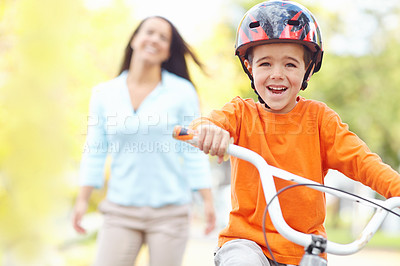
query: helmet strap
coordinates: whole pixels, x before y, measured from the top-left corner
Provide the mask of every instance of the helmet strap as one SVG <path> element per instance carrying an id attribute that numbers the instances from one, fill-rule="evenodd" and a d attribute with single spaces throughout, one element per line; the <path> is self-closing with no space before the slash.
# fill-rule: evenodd
<path id="1" fill-rule="evenodd" d="M 305 90 L 307 88 L 308 84 L 309 83 L 305 80 L 303 80 L 301 90 Z"/>
<path id="2" fill-rule="evenodd" d="M 310 63 L 304 76 L 301 88 L 301 90 L 305 90 L 306 89 L 308 85 L 308 81 L 307 81 L 310 75 L 312 70 L 313 70 L 313 66 L 315 66 L 315 65 L 317 54 L 315 53 Z"/>
<path id="3" fill-rule="evenodd" d="M 251 82 L 251 86 L 254 91 L 256 94 L 260 103 L 264 105 L 266 109 L 271 109 L 265 102 L 259 94 L 255 88 L 254 82 L 253 78 L 251 74 L 248 70 L 244 63 L 244 60 L 243 60 L 239 58 L 243 68 L 245 72 L 248 76 Z"/>
<path id="4" fill-rule="evenodd" d="M 255 88 L 254 81 L 252 77 L 251 79 L 251 86 L 258 97 L 259 102 L 264 105 L 266 109 L 271 109 L 265 102 L 259 94 Z"/>

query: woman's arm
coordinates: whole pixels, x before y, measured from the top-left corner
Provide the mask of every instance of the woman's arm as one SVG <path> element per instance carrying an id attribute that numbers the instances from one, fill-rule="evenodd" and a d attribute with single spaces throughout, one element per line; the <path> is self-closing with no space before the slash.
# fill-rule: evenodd
<path id="1" fill-rule="evenodd" d="M 81 234 L 85 234 L 86 230 L 82 227 L 81 223 L 83 217 L 87 211 L 90 197 L 94 188 L 95 187 L 87 186 L 82 186 L 78 195 L 74 208 L 72 218 L 72 223 L 74 228 L 77 232 Z"/>
<path id="2" fill-rule="evenodd" d="M 200 189 L 199 192 L 202 197 L 204 203 L 204 207 L 206 223 L 205 234 L 208 234 L 214 230 L 216 222 L 216 218 L 211 189 L 207 188 L 208 189 Z"/>

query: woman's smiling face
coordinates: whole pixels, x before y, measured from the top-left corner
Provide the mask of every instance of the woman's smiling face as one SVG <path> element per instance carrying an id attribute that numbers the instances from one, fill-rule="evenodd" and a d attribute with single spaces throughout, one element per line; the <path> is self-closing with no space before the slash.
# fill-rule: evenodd
<path id="1" fill-rule="evenodd" d="M 295 107 L 297 96 L 300 90 L 306 72 L 306 68 L 304 60 L 304 48 L 302 45 L 293 43 L 272 43 L 255 46 L 252 51 L 251 55 L 251 60 L 245 60 L 245 65 L 253 77 L 255 88 L 258 93 L 264 101 L 270 108 L 268 111 L 276 113 L 288 113 Z"/>
<path id="2" fill-rule="evenodd" d="M 153 64 L 157 64 L 161 65 L 170 55 L 170 48 L 172 37 L 172 32 L 171 27 L 168 22 L 161 18 L 153 17 L 155 18 L 150 18 L 144 21 L 137 33 L 134 37 L 131 42 L 131 46 L 133 50 L 133 54 L 137 59 L 142 60 L 147 63 Z"/>

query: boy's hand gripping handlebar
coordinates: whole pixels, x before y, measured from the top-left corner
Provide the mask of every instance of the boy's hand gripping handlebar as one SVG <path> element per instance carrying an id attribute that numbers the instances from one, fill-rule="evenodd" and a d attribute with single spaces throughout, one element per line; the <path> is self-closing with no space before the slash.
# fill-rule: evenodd
<path id="1" fill-rule="evenodd" d="M 268 165 L 264 158 L 252 151 L 242 147 L 232 144 L 228 145 L 227 154 L 252 163 L 258 169 L 260 176 L 266 201 L 269 205 L 268 209 L 271 220 L 277 231 L 286 238 L 291 241 L 308 249 L 316 244 L 316 238 L 320 239 L 322 237 L 303 233 L 295 230 L 288 225 L 283 217 L 280 205 L 278 200 L 271 201 L 277 193 L 273 176 L 286 180 L 295 182 L 301 184 L 306 184 L 317 190 L 329 193 L 339 197 L 344 198 L 364 203 L 377 209 L 375 213 L 360 235 L 354 242 L 347 244 L 341 244 L 325 240 L 321 252 L 325 252 L 338 255 L 349 255 L 357 252 L 364 247 L 376 232 L 388 214 L 388 211 L 400 207 L 400 197 L 395 197 L 385 200 L 371 199 L 364 199 L 339 190 L 335 190 L 308 179 L 293 174 L 284 170 Z M 186 141 L 195 146 L 197 143 L 196 131 L 178 126 L 176 126 L 173 133 L 173 137 L 178 140 Z"/>

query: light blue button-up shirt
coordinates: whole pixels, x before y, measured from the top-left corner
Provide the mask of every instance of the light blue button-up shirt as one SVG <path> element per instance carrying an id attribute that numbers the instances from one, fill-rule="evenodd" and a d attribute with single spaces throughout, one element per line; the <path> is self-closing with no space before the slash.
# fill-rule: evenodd
<path id="1" fill-rule="evenodd" d="M 100 84 L 93 89 L 88 120 L 88 131 L 81 162 L 80 175 L 81 185 L 99 188 L 104 185 L 104 165 L 107 155 L 112 156 L 111 171 L 111 177 L 108 184 L 107 199 L 115 203 L 128 206 L 144 206 L 159 207 L 171 204 L 185 204 L 191 202 L 191 191 L 210 187 L 210 170 L 208 157 L 197 149 L 188 144 L 172 139 L 172 132 L 175 125 L 182 125 L 186 126 L 199 115 L 199 106 L 197 94 L 192 84 L 188 81 L 173 74 L 163 70 L 161 83 L 146 97 L 137 110 L 133 110 L 126 81 L 127 77 L 127 71 L 123 72 L 120 76 L 107 82 Z"/>

